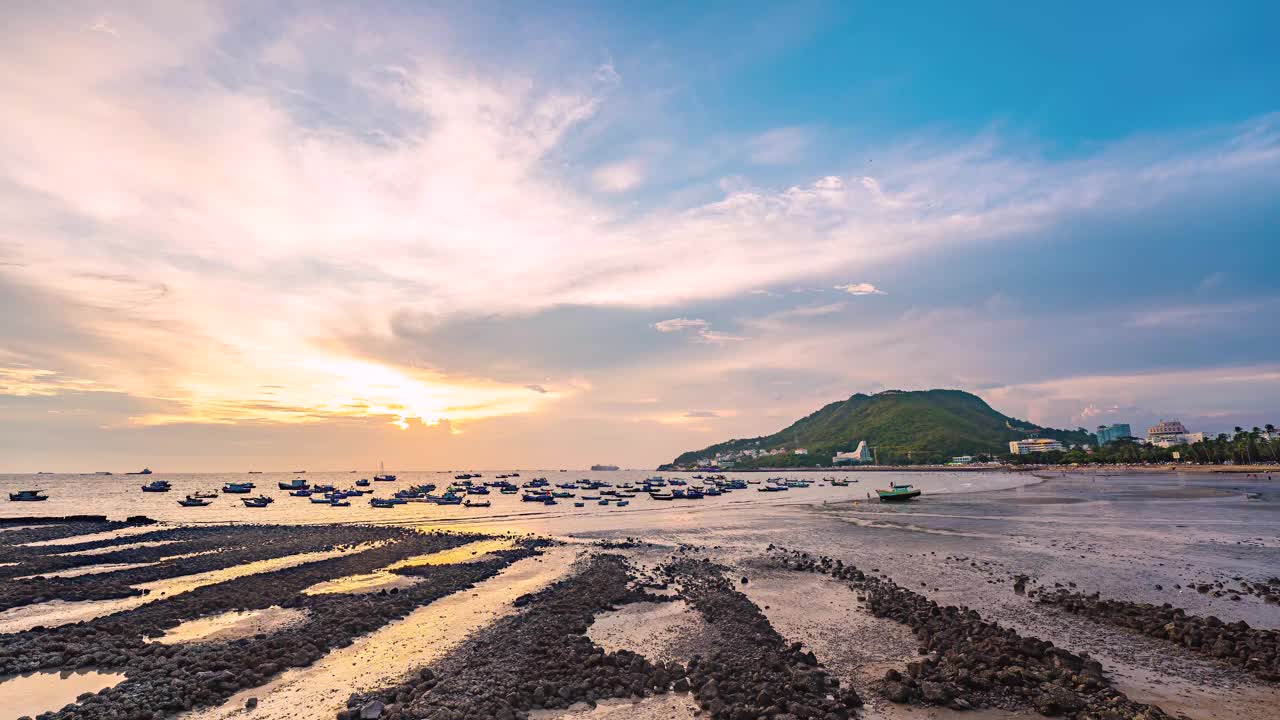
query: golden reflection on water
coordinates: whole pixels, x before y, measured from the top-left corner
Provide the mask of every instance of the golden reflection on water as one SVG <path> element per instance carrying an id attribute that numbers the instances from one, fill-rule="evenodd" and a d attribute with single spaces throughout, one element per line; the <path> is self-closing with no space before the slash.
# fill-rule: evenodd
<path id="1" fill-rule="evenodd" d="M 88 671 L 43 671 L 14 676 L 0 677 L 0 712 L 5 720 L 26 716 L 34 717 L 46 711 L 55 711 L 76 700 L 78 696 L 86 692 L 95 693 L 118 684 L 126 678 L 123 674 Z"/>
<path id="2" fill-rule="evenodd" d="M 312 595 L 340 593 L 365 593 L 407 587 L 419 582 L 419 578 L 397 574 L 395 570 L 404 568 L 470 562 L 485 559 L 490 553 L 514 548 L 514 541 L 507 539 L 495 539 L 472 542 L 455 548 L 406 558 L 373 572 L 337 578 L 313 585 L 303 590 L 304 594 Z"/>

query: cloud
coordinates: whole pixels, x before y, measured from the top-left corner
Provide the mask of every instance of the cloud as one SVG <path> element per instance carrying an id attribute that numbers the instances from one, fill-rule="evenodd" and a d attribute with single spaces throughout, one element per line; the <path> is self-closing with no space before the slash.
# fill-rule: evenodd
<path id="1" fill-rule="evenodd" d="M 858 296 L 871 295 L 883 295 L 888 294 L 871 283 L 860 282 L 834 286 L 834 289 L 840 290 L 852 295 Z"/>
<path id="2" fill-rule="evenodd" d="M 666 333 L 679 332 L 688 329 L 704 329 L 708 327 L 709 323 L 704 320 L 695 318 L 693 319 L 681 317 L 661 321 L 653 323 L 652 327 L 659 332 Z"/>
<path id="3" fill-rule="evenodd" d="M 540 394 L 546 394 L 550 391 L 543 386 L 538 384 L 531 384 L 524 386 L 528 389 Z"/>
<path id="4" fill-rule="evenodd" d="M 1207 274 L 1199 283 L 1198 288 L 1202 292 L 1216 289 L 1222 285 L 1227 278 L 1227 273 L 1220 271 Z"/>
<path id="5" fill-rule="evenodd" d="M 694 338 L 699 342 L 710 344 L 721 344 L 743 340 L 743 337 L 711 329 L 710 325 L 707 321 L 695 318 L 693 319 L 680 317 L 653 323 L 652 327 L 659 332 L 666 333 L 682 332 L 688 330 L 695 330 Z"/>
<path id="6" fill-rule="evenodd" d="M 619 193 L 631 190 L 639 186 L 644 178 L 644 168 L 640 162 L 632 160 L 602 166 L 593 172 L 592 177 L 595 186 L 602 191 L 613 193 Z"/>
<path id="7" fill-rule="evenodd" d="M 793 163 L 800 159 L 810 145 L 812 133 L 808 129 L 799 127 L 783 127 L 770 130 L 755 136 L 748 141 L 749 159 L 757 165 L 784 165 Z"/>
<path id="8" fill-rule="evenodd" d="M 721 416 L 713 411 L 689 411 L 684 414 L 684 417 L 689 418 L 717 418 Z"/>

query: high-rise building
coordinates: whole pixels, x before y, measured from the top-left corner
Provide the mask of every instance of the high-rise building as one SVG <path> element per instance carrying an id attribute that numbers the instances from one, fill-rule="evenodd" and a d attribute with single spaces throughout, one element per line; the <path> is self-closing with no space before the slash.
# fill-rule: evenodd
<path id="1" fill-rule="evenodd" d="M 1126 423 L 1117 423 L 1109 426 L 1098 426 L 1095 436 L 1100 447 L 1112 441 L 1127 437 L 1132 437 L 1130 425 Z"/>

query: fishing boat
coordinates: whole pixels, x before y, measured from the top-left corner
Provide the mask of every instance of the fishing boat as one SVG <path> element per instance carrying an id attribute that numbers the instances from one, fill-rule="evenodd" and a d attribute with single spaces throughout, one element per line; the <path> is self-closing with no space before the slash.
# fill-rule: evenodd
<path id="1" fill-rule="evenodd" d="M 248 494 L 254 487 L 252 483 L 239 483 L 229 482 L 224 484 L 222 491 L 223 493 L 232 494 Z"/>
<path id="2" fill-rule="evenodd" d="M 254 497 L 252 498 L 241 498 L 242 502 L 246 507 L 255 508 L 264 508 L 270 504 L 268 499 L 263 497 Z"/>
<path id="3" fill-rule="evenodd" d="M 151 475 L 152 471 L 148 468 L 144 468 L 143 470 L 134 472 L 129 472 L 125 474 L 132 475 Z"/>
<path id="4" fill-rule="evenodd" d="M 29 502 L 43 501 L 48 499 L 43 490 L 21 490 L 16 493 L 10 493 L 9 496 L 10 501 Z"/>
<path id="5" fill-rule="evenodd" d="M 468 499 L 462 504 L 466 507 L 481 508 L 486 508 L 491 506 L 491 501 L 487 500 L 483 500 L 477 501 Z"/>
<path id="6" fill-rule="evenodd" d="M 332 507 L 350 507 L 350 502 L 346 500 L 335 497 L 328 504 Z"/>
<path id="7" fill-rule="evenodd" d="M 379 498 L 371 498 L 369 502 L 372 507 L 377 508 L 391 508 L 398 504 L 399 504 L 390 499 Z"/>
<path id="8" fill-rule="evenodd" d="M 585 507 L 585 503 L 581 502 L 575 502 L 573 503 L 574 507 L 579 508 Z"/>
<path id="9" fill-rule="evenodd" d="M 385 473 L 385 469 L 383 463 L 380 462 L 380 470 L 379 474 L 374 476 L 373 481 L 390 482 L 397 480 L 397 475 Z"/>
<path id="10" fill-rule="evenodd" d="M 358 479 L 355 483 L 356 486 L 362 487 L 366 487 L 370 485 L 370 480 L 366 478 L 361 478 L 363 479 Z"/>
<path id="11" fill-rule="evenodd" d="M 329 504 L 332 502 L 333 498 L 321 495 L 313 495 L 309 498 L 311 503 L 320 504 Z"/>
<path id="12" fill-rule="evenodd" d="M 786 491 L 789 489 L 784 485 L 781 486 L 777 485 L 767 485 L 756 489 L 759 491 L 757 492 L 779 492 Z"/>
<path id="13" fill-rule="evenodd" d="M 313 491 L 309 489 L 299 489 L 290 492 L 289 495 L 292 497 L 312 497 Z"/>
<path id="14" fill-rule="evenodd" d="M 168 492 L 171 488 L 170 482 L 163 480 L 156 480 L 140 487 L 143 492 Z"/>
<path id="15" fill-rule="evenodd" d="M 902 502 L 910 500 L 920 496 L 922 491 L 913 488 L 911 484 L 900 485 L 890 482 L 890 490 L 876 489 L 880 502 Z"/>
<path id="16" fill-rule="evenodd" d="M 203 499 L 213 499 L 218 497 L 218 493 L 215 491 L 198 491 L 187 496 L 190 498 Z"/>
<path id="17" fill-rule="evenodd" d="M 629 505 L 629 500 L 620 500 L 616 502 L 616 506 L 619 507 L 624 507 Z"/>
<path id="18" fill-rule="evenodd" d="M 185 499 L 177 501 L 180 506 L 187 507 L 201 507 L 210 505 L 212 501 L 193 496 L 187 496 Z"/>
<path id="19" fill-rule="evenodd" d="M 303 490 L 308 489 L 309 485 L 303 478 L 296 478 L 287 482 L 278 482 L 278 489 L 283 490 Z"/>
<path id="20" fill-rule="evenodd" d="M 674 499 L 675 496 L 669 493 L 651 493 L 650 496 L 653 500 L 669 501 Z"/>

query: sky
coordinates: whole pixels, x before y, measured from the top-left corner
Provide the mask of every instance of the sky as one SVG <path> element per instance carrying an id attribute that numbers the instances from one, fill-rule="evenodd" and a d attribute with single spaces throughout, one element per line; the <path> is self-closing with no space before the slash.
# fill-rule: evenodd
<path id="1" fill-rule="evenodd" d="M 192 471 L 387 468 L 553 468 L 605 463 L 648 468 L 715 441 L 771 433 L 828 402 L 887 389 L 957 388 L 977 393 L 1002 413 L 1056 428 L 1180 418 L 1193 432 L 1280 422 L 1280 48 L 1270 34 L 1280 21 L 1277 3 L 814 3 L 38 2 L 16 1 L 0 12 L 0 472 L 124 470 Z"/>

